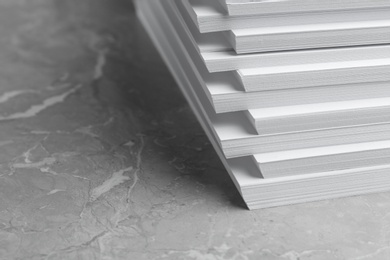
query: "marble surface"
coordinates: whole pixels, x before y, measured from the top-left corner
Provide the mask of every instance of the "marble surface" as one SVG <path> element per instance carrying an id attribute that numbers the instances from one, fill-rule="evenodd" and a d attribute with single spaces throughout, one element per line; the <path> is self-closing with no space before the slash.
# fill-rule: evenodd
<path id="1" fill-rule="evenodd" d="M 390 193 L 385 193 L 254 211 L 248 211 L 173 80 L 134 14 L 133 6 L 129 0 L 0 0 L 0 247 L 0 259 L 218 259 L 285 259 L 290 260 L 319 259 L 390 259 Z"/>

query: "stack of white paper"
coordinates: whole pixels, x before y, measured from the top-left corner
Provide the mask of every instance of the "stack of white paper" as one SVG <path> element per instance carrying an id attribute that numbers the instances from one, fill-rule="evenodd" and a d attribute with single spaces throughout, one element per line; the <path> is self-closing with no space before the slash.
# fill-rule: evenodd
<path id="1" fill-rule="evenodd" d="M 136 0 L 140 18 L 178 83 L 246 203 L 250 209 L 260 208 L 390 190 L 390 0 L 367 1 L 363 0 L 292 0 L 276 1 L 242 0 Z"/>

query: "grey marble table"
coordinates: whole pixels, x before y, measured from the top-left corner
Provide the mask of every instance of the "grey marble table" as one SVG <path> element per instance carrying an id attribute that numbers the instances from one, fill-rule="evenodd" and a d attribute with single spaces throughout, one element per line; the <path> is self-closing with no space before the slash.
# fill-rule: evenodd
<path id="1" fill-rule="evenodd" d="M 127 0 L 0 0 L 0 259 L 237 259 L 325 259 L 389 259 L 390 193 L 385 193 L 254 211 L 248 211 L 164 64 L 135 16 L 131 2 Z"/>

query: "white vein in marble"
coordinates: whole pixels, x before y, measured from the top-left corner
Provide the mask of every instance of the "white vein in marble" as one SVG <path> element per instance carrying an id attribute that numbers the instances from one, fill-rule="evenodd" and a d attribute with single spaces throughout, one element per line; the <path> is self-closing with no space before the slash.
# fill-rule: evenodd
<path id="1" fill-rule="evenodd" d="M 100 185 L 91 190 L 90 201 L 92 202 L 99 198 L 100 196 L 109 191 L 116 186 L 121 184 L 126 181 L 130 180 L 130 176 L 125 176 L 124 173 L 128 172 L 133 170 L 133 167 L 127 167 L 129 168 L 122 169 L 116 172 L 114 172 L 110 178 L 106 180 Z"/>
<path id="2" fill-rule="evenodd" d="M 81 88 L 81 84 L 59 95 L 53 96 L 46 99 L 40 104 L 31 106 L 27 111 L 15 113 L 7 116 L 0 116 L 0 121 L 19 119 L 27 118 L 36 116 L 38 114 L 44 110 L 59 103 L 64 102 L 65 99 L 70 95 L 74 93 L 79 89 Z"/>

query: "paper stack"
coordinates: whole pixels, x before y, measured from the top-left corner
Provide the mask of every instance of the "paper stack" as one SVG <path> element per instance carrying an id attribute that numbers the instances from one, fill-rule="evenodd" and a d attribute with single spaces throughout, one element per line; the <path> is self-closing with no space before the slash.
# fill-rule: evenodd
<path id="1" fill-rule="evenodd" d="M 275 1 L 253 0 L 137 0 L 136 4 L 140 18 L 171 71 L 249 208 L 253 209 L 390 190 L 390 0 L 291 0 Z"/>

